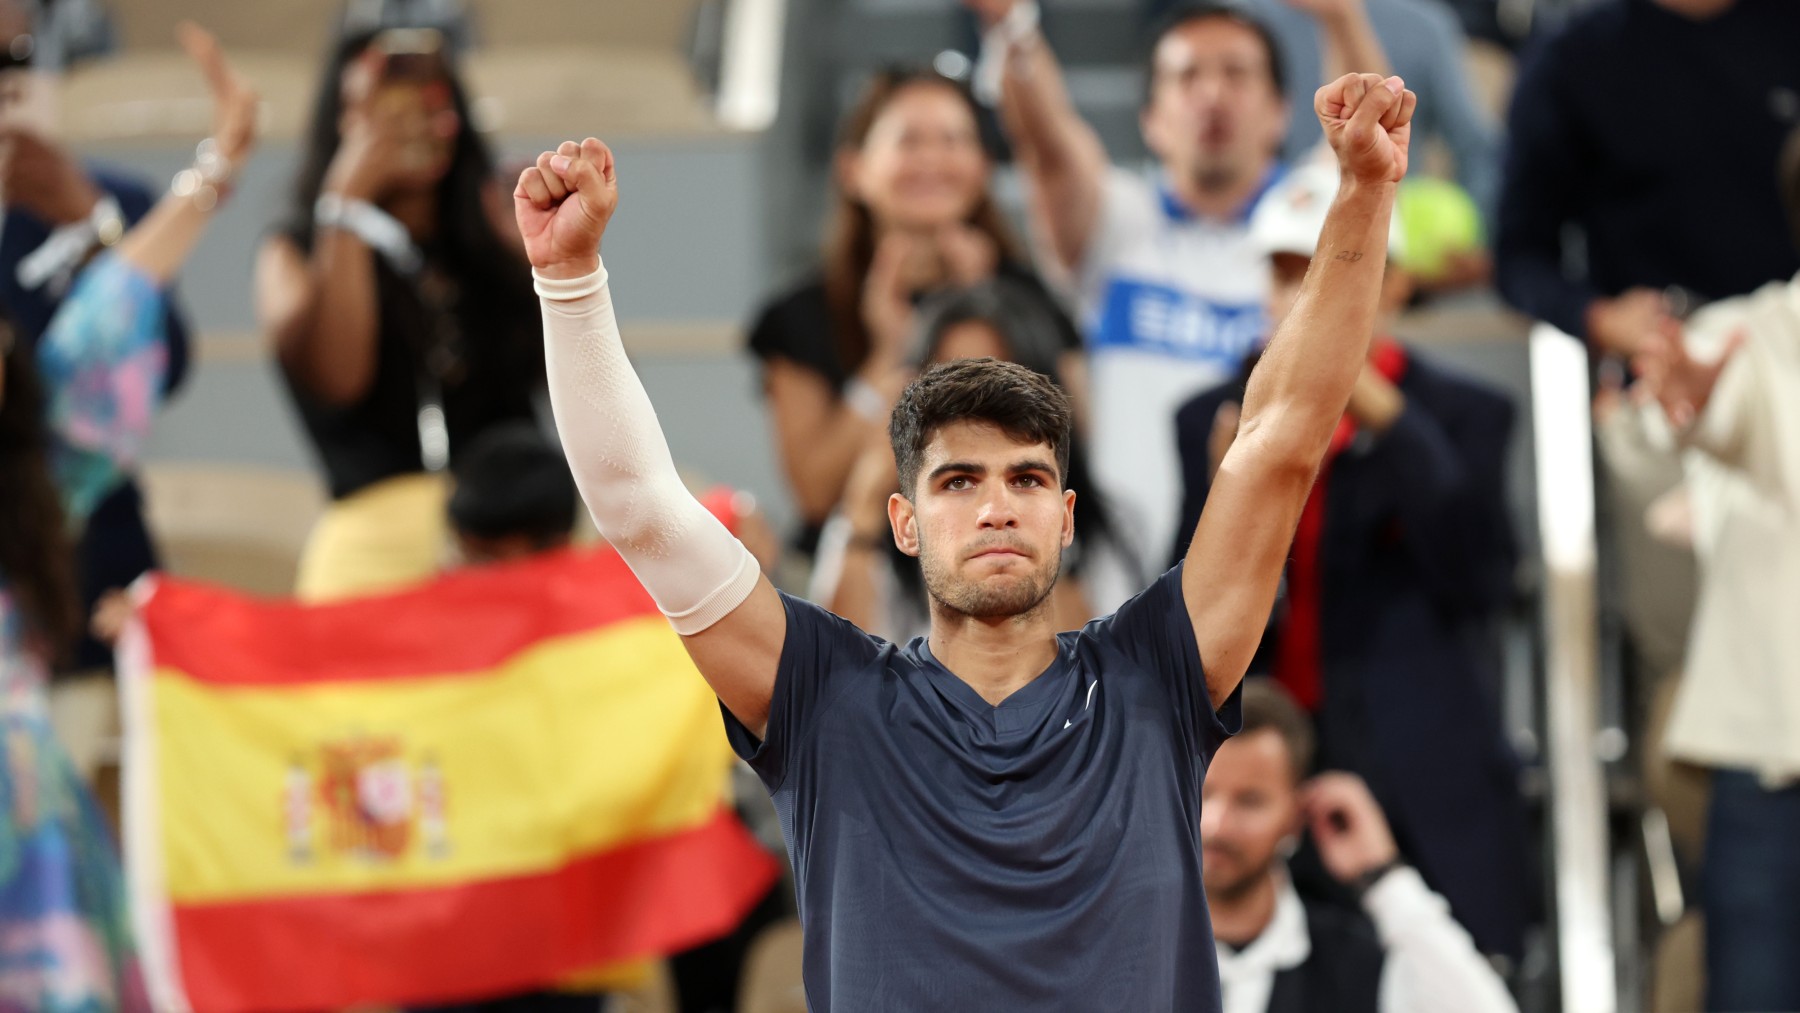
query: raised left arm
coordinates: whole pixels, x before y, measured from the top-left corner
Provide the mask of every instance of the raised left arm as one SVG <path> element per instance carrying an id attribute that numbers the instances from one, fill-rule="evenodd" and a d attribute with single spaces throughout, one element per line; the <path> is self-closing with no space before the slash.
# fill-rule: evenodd
<path id="1" fill-rule="evenodd" d="M 82 522 L 137 458 L 162 392 L 168 361 L 166 342 L 171 317 L 164 291 L 204 231 L 218 195 L 215 189 L 206 201 L 191 193 L 172 193 L 163 197 L 110 251 L 85 268 L 52 319 L 38 348 L 37 364 L 48 393 L 46 411 L 52 439 L 52 466 L 69 514 Z M 223 186 L 232 168 L 240 164 L 254 146 L 257 94 L 229 67 L 214 37 L 196 25 L 182 24 L 179 39 L 205 75 L 214 99 L 212 178 L 203 178 L 196 169 L 187 181 L 192 188 Z"/>
<path id="2" fill-rule="evenodd" d="M 1249 382 L 1237 437 L 1222 462 L 1185 557 L 1182 587 L 1214 706 L 1221 706 L 1241 681 L 1261 636 L 1301 510 L 1366 357 L 1375 321 L 1396 182 L 1404 176 L 1415 96 L 1396 78 L 1348 74 L 1318 91 L 1314 106 L 1342 169 L 1342 180 L 1295 308 L 1269 343 Z"/>
<path id="3" fill-rule="evenodd" d="M 1289 4 L 1309 13 L 1317 24 L 1321 46 L 1322 80 L 1333 81 L 1347 74 L 1376 74 L 1386 77 L 1392 70 L 1388 57 L 1375 32 L 1363 0 L 1288 0 Z"/>

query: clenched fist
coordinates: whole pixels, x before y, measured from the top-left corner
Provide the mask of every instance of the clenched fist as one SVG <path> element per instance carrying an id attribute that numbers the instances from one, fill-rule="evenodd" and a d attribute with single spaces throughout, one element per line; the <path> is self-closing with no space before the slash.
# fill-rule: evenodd
<path id="1" fill-rule="evenodd" d="M 577 278 L 597 271 L 600 241 L 619 200 L 613 153 L 601 142 L 590 137 L 582 142 L 564 141 L 555 152 L 544 151 L 533 166 L 523 171 L 514 192 L 515 213 L 530 264 L 541 273 L 550 278 Z"/>
<path id="2" fill-rule="evenodd" d="M 1383 78 L 1377 74 L 1349 74 L 1320 88 L 1315 95 L 1315 110 L 1345 177 L 1363 183 L 1400 182 L 1407 169 L 1412 118 L 1417 100 L 1398 77 Z"/>

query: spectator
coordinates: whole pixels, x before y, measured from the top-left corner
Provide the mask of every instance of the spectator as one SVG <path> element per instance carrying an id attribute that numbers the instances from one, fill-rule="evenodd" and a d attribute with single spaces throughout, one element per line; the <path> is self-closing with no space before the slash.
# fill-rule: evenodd
<path id="1" fill-rule="evenodd" d="M 502 564 L 560 550 L 569 546 L 578 514 L 578 495 L 562 454 L 533 424 L 524 421 L 493 425 L 476 438 L 459 457 L 454 470 L 454 487 L 447 504 L 447 519 L 463 565 Z M 591 1013 L 602 1008 L 603 996 L 591 992 L 546 990 L 469 1003 L 417 1008 L 415 1013 Z M 646 967 L 633 963 L 607 974 L 609 980 L 633 981 L 645 977 Z"/>
<path id="2" fill-rule="evenodd" d="M 311 600 L 372 592 L 424 578 L 437 570 L 444 542 L 445 467 L 488 427 L 534 417 L 533 397 L 543 380 L 542 345 L 528 271 L 484 142 L 470 123 L 465 93 L 435 32 L 394 30 L 346 37 L 336 46 L 321 85 L 288 217 L 262 247 L 257 270 L 257 308 L 303 425 L 323 465 L 333 503 L 315 529 L 301 559 L 298 592 Z"/>
<path id="3" fill-rule="evenodd" d="M 1322 138 L 1309 98 L 1322 83 L 1320 24 L 1335 19 L 1352 19 L 1368 23 L 1393 68 L 1421 98 L 1414 122 L 1414 139 L 1441 139 L 1453 160 L 1457 180 L 1491 221 L 1498 195 L 1500 146 L 1493 124 L 1476 102 L 1463 61 L 1468 42 L 1455 16 L 1438 0 L 1251 0 L 1249 6 L 1270 26 L 1282 51 L 1283 66 L 1288 69 L 1289 127 L 1282 154 L 1289 160 L 1302 159 Z"/>
<path id="4" fill-rule="evenodd" d="M 474 442 L 454 469 L 455 487 L 448 503 L 448 518 L 462 561 L 471 564 L 506 562 L 569 546 L 578 516 L 578 496 L 567 464 L 560 451 L 531 423 L 519 422 L 494 426 Z"/>
<path id="5" fill-rule="evenodd" d="M 834 206 L 818 273 L 764 305 L 751 328 L 749 346 L 759 359 L 783 467 L 802 522 L 800 548 L 810 554 L 820 528 L 839 501 L 854 462 L 871 435 L 884 431 L 891 405 L 912 374 L 909 352 L 913 303 L 925 292 L 1003 276 L 1042 293 L 1043 286 L 1028 266 L 989 189 L 992 163 L 979 138 L 977 107 L 963 84 L 931 72 L 908 70 L 877 74 L 841 126 L 837 147 Z M 1056 327 L 1065 347 L 1073 353 L 1081 343 L 1072 323 L 1059 316 Z M 1081 368 L 1073 354 L 1065 364 L 1071 375 Z"/>
<path id="6" fill-rule="evenodd" d="M 167 286 L 197 242 L 215 206 L 252 147 L 257 98 L 228 67 L 210 35 L 185 25 L 181 40 L 205 73 L 214 97 L 213 133 L 194 168 L 179 173 L 171 192 L 113 246 L 82 270 L 33 349 L 8 328 L 0 336 L 0 568 L 0 693 L 5 701 L 0 733 L 0 847 L 6 858 L 0 869 L 0 963 L 6 967 L 5 1001 L 16 1008 L 149 1010 L 126 915 L 122 871 L 103 817 L 50 730 L 45 672 L 82 626 L 65 537 L 117 483 L 145 438 L 169 363 Z"/>
<path id="7" fill-rule="evenodd" d="M 1228 1013 L 1404 1013 L 1497 1013 L 1517 1010 L 1504 985 L 1436 894 L 1403 861 L 1381 810 L 1364 783 L 1352 774 L 1327 773 L 1305 783 L 1314 746 L 1309 719 L 1283 691 L 1262 679 L 1244 682 L 1242 732 L 1222 746 L 1209 766 L 1202 792 L 1201 823 L 1205 888 L 1214 924 L 1224 1008 Z M 1359 898 L 1362 911 L 1302 898 L 1287 874 L 1284 861 L 1303 830 L 1309 830 L 1328 871 Z"/>
<path id="8" fill-rule="evenodd" d="M 1227 377 L 1265 331 L 1262 310 L 1268 282 L 1259 256 L 1249 244 L 1246 225 L 1251 207 L 1282 172 L 1276 154 L 1288 126 L 1281 57 L 1268 27 L 1242 8 L 1209 3 L 1180 6 L 1163 21 L 1149 49 L 1141 129 L 1160 170 L 1152 179 L 1111 167 L 1097 134 L 1076 112 L 1028 0 L 967 0 L 989 26 L 987 50 L 1005 54 L 1001 111 L 1016 157 L 1030 184 L 1029 203 L 1035 230 L 1059 267 L 1072 276 L 1091 359 L 1093 457 L 1099 488 L 1115 494 L 1148 553 L 1161 553 L 1177 536 L 1177 465 L 1170 424 L 1176 408 L 1195 393 Z M 1336 21 L 1328 41 L 1335 65 L 1379 72 L 1386 59 L 1361 47 L 1372 35 L 1341 32 Z"/>
<path id="9" fill-rule="evenodd" d="M 1687 453 L 1686 466 L 1701 579 L 1684 678 L 1671 717 L 1665 748 L 1673 757 L 1712 768 L 1712 790 L 1701 885 L 1706 931 L 1706 1009 L 1721 1011 L 1800 1009 L 1800 878 L 1800 703 L 1800 641 L 1793 622 L 1800 609 L 1800 531 L 1793 520 L 1800 507 L 1800 404 L 1793 395 L 1800 378 L 1800 276 L 1707 307 L 1694 317 L 1683 342 L 1662 337 L 1648 343 L 1640 363 L 1646 387 L 1656 395 Z M 1787 143 L 1780 176 L 1793 243 L 1800 250 L 1800 129 Z"/>
<path id="10" fill-rule="evenodd" d="M 1800 39 L 1800 5 L 1781 0 L 1607 0 L 1576 12 L 1562 29 L 1536 42 L 1523 57 L 1512 105 L 1496 247 L 1497 281 L 1510 304 L 1607 352 L 1632 354 L 1652 335 L 1672 333 L 1675 318 L 1698 303 L 1746 293 L 1800 270 L 1800 261 L 1784 231 L 1779 200 L 1769 173 L 1788 130 L 1800 119 L 1800 60 L 1794 57 L 1794 39 Z M 1668 132 L 1668 123 L 1691 124 L 1692 132 L 1678 139 Z"/>
<path id="11" fill-rule="evenodd" d="M 1395 315 L 1407 302 L 1410 280 L 1390 261 L 1371 353 L 1299 522 L 1272 628 L 1254 670 L 1271 672 L 1319 722 L 1323 765 L 1365 777 L 1391 818 L 1403 848 L 1486 952 L 1518 957 L 1522 951 L 1526 910 L 1525 829 L 1515 761 L 1507 747 L 1488 691 L 1497 681 L 1497 653 L 1482 649 L 1490 624 L 1510 593 L 1517 554 L 1506 512 L 1505 461 L 1514 408 L 1503 394 L 1444 369 L 1388 336 Z M 1266 252 L 1273 280 L 1269 314 L 1278 325 L 1290 312 L 1338 186 L 1335 172 L 1315 167 L 1298 170 L 1271 192 L 1251 221 L 1252 240 Z M 1181 408 L 1175 425 L 1185 481 L 1184 524 L 1197 521 L 1219 462 L 1237 432 L 1243 378 L 1200 395 Z"/>
<path id="12" fill-rule="evenodd" d="M 90 3 L 59 4 L 34 25 L 35 5 L 23 0 L 0 0 L 0 83 L 0 194 L 4 195 L 4 224 L 0 228 L 0 302 L 19 342 L 28 350 L 36 348 L 84 259 L 118 241 L 124 229 L 140 220 L 153 204 L 153 194 L 137 180 L 105 168 L 82 164 L 54 138 L 50 95 L 62 64 L 60 43 L 41 41 L 45 24 L 60 39 L 56 25 L 68 26 L 96 12 Z M 142 496 L 136 481 L 126 472 L 91 511 L 78 548 L 77 581 L 84 609 L 91 610 L 107 590 L 122 588 L 158 562 L 142 513 Z M 172 394 L 186 376 L 189 336 L 173 298 L 165 300 L 164 339 L 168 360 L 162 397 Z M 110 667 L 110 652 L 100 642 L 84 637 L 75 652 L 60 659 L 76 669 Z"/>
<path id="13" fill-rule="evenodd" d="M 867 631 L 899 644 L 925 632 L 929 624 L 926 590 L 918 566 L 894 544 L 887 512 L 890 497 L 899 491 L 893 453 L 886 432 L 874 434 L 849 477 L 843 506 L 826 526 L 809 596 Z M 1059 382 L 1063 346 L 1057 338 L 1060 311 L 1037 291 L 1003 279 L 935 296 L 920 309 L 916 349 L 910 359 L 921 368 L 957 359 L 989 357 L 1017 362 Z M 1111 613 L 1152 579 L 1111 504 L 1094 485 L 1085 441 L 1078 432 L 1071 441 L 1068 487 L 1077 491 L 1080 505 L 1075 514 L 1075 542 L 1065 557 L 1064 574 L 1054 591 L 1060 629 L 1076 629 L 1097 616 Z"/>

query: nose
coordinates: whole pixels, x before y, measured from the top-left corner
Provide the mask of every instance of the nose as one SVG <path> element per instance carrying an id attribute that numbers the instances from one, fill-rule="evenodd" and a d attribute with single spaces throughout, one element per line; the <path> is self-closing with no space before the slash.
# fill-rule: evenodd
<path id="1" fill-rule="evenodd" d="M 1207 70 L 1201 70 L 1193 75 L 1190 85 L 1190 93 L 1193 99 L 1204 108 L 1211 108 L 1222 100 L 1226 86 L 1225 75 Z"/>
<path id="2" fill-rule="evenodd" d="M 1217 834 L 1223 822 L 1225 806 L 1222 800 L 1217 801 L 1207 800 L 1202 803 L 1199 825 L 1201 837 L 1203 843 L 1214 838 Z"/>
<path id="3" fill-rule="evenodd" d="M 1012 492 L 1002 483 L 994 483 L 989 486 L 979 505 L 977 519 L 980 527 L 984 530 L 1000 530 L 1017 528 L 1019 524 L 1019 512 Z"/>

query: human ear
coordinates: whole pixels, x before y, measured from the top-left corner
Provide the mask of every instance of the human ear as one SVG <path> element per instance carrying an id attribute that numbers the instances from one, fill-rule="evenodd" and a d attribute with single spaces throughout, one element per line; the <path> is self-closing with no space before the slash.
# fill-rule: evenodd
<path id="1" fill-rule="evenodd" d="M 920 555 L 916 513 L 913 503 L 900 493 L 895 493 L 890 496 L 888 503 L 888 514 L 898 547 L 908 556 L 916 557 Z"/>

